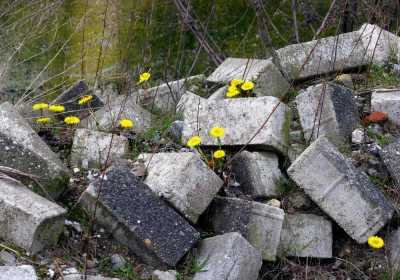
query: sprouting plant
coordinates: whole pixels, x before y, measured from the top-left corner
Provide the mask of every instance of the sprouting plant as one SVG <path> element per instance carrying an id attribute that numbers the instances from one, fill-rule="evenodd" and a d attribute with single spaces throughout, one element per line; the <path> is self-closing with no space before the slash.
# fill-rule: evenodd
<path id="1" fill-rule="evenodd" d="M 34 104 L 33 106 L 33 110 L 40 110 L 40 113 L 42 117 L 43 115 L 43 109 L 47 108 L 48 106 L 48 104 L 46 103 L 37 103 L 39 104 Z"/>
<path id="2" fill-rule="evenodd" d="M 131 120 L 127 119 L 122 119 L 124 120 L 121 120 L 119 124 L 120 124 L 120 125 L 123 129 L 127 129 L 133 126 L 133 122 Z"/>
<path id="3" fill-rule="evenodd" d="M 151 74 L 147 72 L 140 74 L 140 77 L 138 83 L 137 81 L 137 85 L 138 85 L 144 82 L 149 80 L 151 76 Z"/>
<path id="4" fill-rule="evenodd" d="M 217 127 L 213 127 L 210 131 L 210 135 L 216 138 L 217 138 L 218 144 L 218 150 L 214 152 L 213 156 L 217 159 L 217 167 L 223 166 L 222 165 L 222 160 L 221 160 L 225 155 L 225 150 L 224 152 L 221 148 L 221 142 L 220 137 L 224 136 L 225 135 L 225 131 L 222 127 L 216 126 Z"/>
<path id="5" fill-rule="evenodd" d="M 376 269 L 375 268 L 376 263 L 375 254 L 375 249 L 379 249 L 383 247 L 384 246 L 384 242 L 383 239 L 377 236 L 372 236 L 368 238 L 368 243 L 373 249 L 373 265 L 372 270 Z"/>
<path id="6" fill-rule="evenodd" d="M 72 134 L 73 131 L 73 126 L 79 123 L 80 121 L 81 120 L 77 117 L 73 116 L 69 116 L 64 119 L 64 121 L 65 123 L 70 126 L 70 132 L 72 136 L 73 132 Z"/>
<path id="7" fill-rule="evenodd" d="M 58 118 L 58 114 L 59 114 L 65 111 L 65 107 L 61 105 L 51 105 L 49 108 L 49 110 L 53 112 L 55 115 L 54 114 L 56 121 Z"/>
<path id="8" fill-rule="evenodd" d="M 250 97 L 251 95 L 252 90 L 254 87 L 254 83 L 250 81 L 245 82 L 241 79 L 235 79 L 231 81 L 230 86 L 226 95 L 226 96 L 230 98 L 235 97 Z"/>

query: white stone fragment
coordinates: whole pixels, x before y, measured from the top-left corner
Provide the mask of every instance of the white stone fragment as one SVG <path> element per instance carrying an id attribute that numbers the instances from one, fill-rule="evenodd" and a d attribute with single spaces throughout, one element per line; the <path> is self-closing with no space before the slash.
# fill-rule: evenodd
<path id="1" fill-rule="evenodd" d="M 371 111 L 379 111 L 387 114 L 390 120 L 400 126 L 400 90 L 386 89 L 377 89 L 372 93 L 371 100 Z"/>

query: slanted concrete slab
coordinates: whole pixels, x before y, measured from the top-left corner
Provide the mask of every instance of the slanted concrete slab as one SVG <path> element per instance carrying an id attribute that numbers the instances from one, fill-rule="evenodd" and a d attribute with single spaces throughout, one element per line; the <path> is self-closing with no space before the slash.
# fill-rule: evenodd
<path id="1" fill-rule="evenodd" d="M 276 196 L 280 190 L 279 187 L 284 177 L 278 167 L 278 158 L 276 154 L 264 152 L 254 152 L 242 151 L 234 160 L 231 164 L 233 172 L 237 181 L 240 182 L 240 188 L 245 194 L 250 195 L 255 198 L 264 198 L 270 196 Z"/>
<path id="2" fill-rule="evenodd" d="M 288 256 L 303 257 L 332 258 L 332 245 L 333 241 L 332 232 L 332 222 L 320 216 L 312 214 L 287 214 L 283 224 L 280 242 L 280 253 Z"/>
<path id="3" fill-rule="evenodd" d="M 230 232 L 238 232 L 258 251 L 262 254 L 262 260 L 274 261 L 276 257 L 284 216 L 284 210 L 271 206 L 252 201 L 243 200 L 234 198 L 216 197 L 211 204 L 207 212 L 205 223 L 209 228 L 217 234 L 224 234 Z"/>
<path id="4" fill-rule="evenodd" d="M 371 98 L 371 112 L 377 111 L 382 112 L 388 115 L 390 121 L 400 125 L 400 90 L 386 89 L 377 89 L 372 93 Z"/>
<path id="5" fill-rule="evenodd" d="M 297 106 L 304 135 L 307 140 L 312 136 L 312 140 L 321 135 L 325 135 L 330 141 L 336 145 L 343 143 L 349 143 L 351 140 L 351 134 L 357 126 L 359 122 L 358 111 L 355 103 L 353 91 L 347 88 L 331 83 L 325 83 L 316 86 L 310 90 L 299 95 L 295 99 Z"/>
<path id="6" fill-rule="evenodd" d="M 22 265 L 20 266 L 0 266 L 0 280 L 37 280 L 36 272 L 33 266 L 27 265 Z"/>
<path id="7" fill-rule="evenodd" d="M 215 196 L 223 184 L 222 180 L 194 153 L 157 153 L 153 155 L 148 154 L 144 163 L 148 167 L 147 171 L 147 175 L 144 181 L 152 190 L 170 204 L 183 216 L 192 223 L 195 224 L 200 214 L 204 212 Z"/>
<path id="8" fill-rule="evenodd" d="M 91 115 L 81 121 L 81 125 L 89 129 L 96 129 L 107 130 L 119 126 L 119 122 L 124 119 L 128 119 L 132 121 L 134 125 L 129 129 L 135 132 L 142 132 L 146 131 L 150 128 L 152 124 L 153 116 L 151 113 L 144 109 L 135 102 L 131 96 L 119 96 L 109 104 L 105 105 L 100 109 L 94 112 L 94 117 Z M 98 127 L 97 122 L 99 125 Z"/>
<path id="9" fill-rule="evenodd" d="M 224 128 L 226 133 L 221 139 L 221 145 L 238 146 L 243 146 L 260 129 L 259 133 L 255 137 L 250 143 L 248 147 L 255 147 L 267 150 L 274 150 L 283 154 L 287 153 L 290 129 L 291 111 L 285 104 L 279 103 L 279 99 L 270 96 L 255 98 L 245 98 L 225 99 L 217 102 L 196 98 L 189 94 L 182 97 L 184 106 L 184 126 L 182 136 L 183 143 L 194 136 L 199 135 L 202 139 L 201 145 L 208 146 L 217 146 L 217 140 L 209 134 L 209 130 L 216 125 Z M 268 121 L 263 127 L 266 118 L 271 115 Z"/>
<path id="10" fill-rule="evenodd" d="M 198 272 L 194 275 L 193 280 L 227 279 L 232 280 L 238 280 L 243 279 L 250 280 L 254 280 L 258 279 L 258 274 L 262 264 L 261 254 L 256 250 L 238 233 L 234 232 L 205 239 L 199 242 L 197 246 L 198 249 L 197 266 L 205 262 L 207 264 L 201 269 L 206 272 Z"/>
<path id="11" fill-rule="evenodd" d="M 38 179 L 45 192 L 37 185 L 35 181 L 23 176 L 17 177 L 26 185 L 32 185 L 34 190 L 45 197 L 49 196 L 53 199 L 57 200 L 62 192 L 69 182 L 70 172 L 61 161 L 29 125 L 13 106 L 8 103 L 4 103 L 0 105 L 0 117 L 2 121 L 0 123 L 0 165 L 6 166 L 23 172 L 42 177 Z"/>
<path id="12" fill-rule="evenodd" d="M 93 182 L 81 196 L 75 208 L 77 212 L 83 209 L 93 212 L 100 184 L 101 188 L 96 215 L 96 222 L 111 231 L 115 239 L 126 245 L 145 262 L 159 269 L 164 269 L 175 266 L 182 257 L 199 240 L 199 233 L 184 219 L 156 194 L 138 177 L 132 173 L 128 166 L 120 161 L 117 161 L 106 170 L 104 179 L 102 183 L 100 178 Z"/>
<path id="13" fill-rule="evenodd" d="M 0 238 L 4 239 L 27 250 L 30 254 L 35 254 L 47 246 L 56 244 L 62 229 L 67 212 L 61 207 L 10 180 L 0 179 L 0 225 Z"/>
<path id="14" fill-rule="evenodd" d="M 386 223 L 392 216 L 394 210 L 393 206 L 386 196 L 381 193 L 376 186 L 372 184 L 367 176 L 361 172 L 344 157 L 325 137 L 321 136 L 310 145 L 296 160 L 287 171 L 289 176 L 309 195 L 312 200 L 355 240 L 359 243 L 363 243 L 367 241 L 369 237 L 376 234 Z"/>
<path id="15" fill-rule="evenodd" d="M 77 129 L 75 132 L 71 153 L 70 164 L 73 165 L 81 166 L 84 159 L 87 160 L 91 168 L 99 168 L 103 167 L 108 157 L 108 164 L 119 158 L 123 158 L 129 146 L 128 140 L 125 137 L 102 132 L 85 129 Z"/>
<path id="16" fill-rule="evenodd" d="M 379 150 L 379 154 L 386 166 L 392 178 L 397 189 L 400 189 L 400 139 L 397 139 L 395 142 L 390 145 L 383 148 L 383 149 Z"/>
<path id="17" fill-rule="evenodd" d="M 360 35 L 357 31 L 338 35 L 337 36 L 324 38 L 304 43 L 291 45 L 277 50 L 277 54 L 280 60 L 281 66 L 291 79 L 304 79 L 330 72 L 342 69 L 344 70 L 359 67 L 362 65 L 366 65 L 369 63 L 363 57 L 365 52 L 365 48 L 361 42 Z M 302 67 L 305 62 L 304 68 L 300 72 L 300 74 L 296 77 L 297 74 Z"/>
<path id="18" fill-rule="evenodd" d="M 234 79 L 242 79 L 246 81 L 250 80 L 255 83 L 255 87 L 253 88 L 253 92 L 257 97 L 266 96 L 274 96 L 280 99 L 290 85 L 283 77 L 276 66 L 272 62 L 271 60 L 267 60 L 235 58 L 227 58 L 207 79 L 208 82 L 229 84 Z"/>

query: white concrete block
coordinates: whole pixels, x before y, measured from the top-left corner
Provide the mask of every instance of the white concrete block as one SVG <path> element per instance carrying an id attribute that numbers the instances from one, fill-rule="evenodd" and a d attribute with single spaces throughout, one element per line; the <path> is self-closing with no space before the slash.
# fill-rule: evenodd
<path id="1" fill-rule="evenodd" d="M 379 111 L 387 114 L 390 120 L 400 126 L 400 90 L 386 89 L 377 89 L 372 93 L 371 98 L 371 111 Z"/>
<path id="2" fill-rule="evenodd" d="M 0 280 L 37 280 L 36 272 L 33 266 L 27 265 L 23 265 L 19 266 L 1 266 L 0 269 Z"/>

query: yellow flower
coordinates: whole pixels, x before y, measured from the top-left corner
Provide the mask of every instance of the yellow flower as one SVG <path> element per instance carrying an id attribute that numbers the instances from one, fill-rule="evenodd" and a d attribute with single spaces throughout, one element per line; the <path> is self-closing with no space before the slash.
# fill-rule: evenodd
<path id="1" fill-rule="evenodd" d="M 242 84 L 243 82 L 243 80 L 241 79 L 235 79 L 231 81 L 230 85 L 235 87 Z"/>
<path id="2" fill-rule="evenodd" d="M 89 96 L 86 96 L 82 98 L 78 101 L 78 104 L 81 105 L 88 102 L 88 101 L 92 100 L 93 96 L 91 95 L 87 95 Z"/>
<path id="3" fill-rule="evenodd" d="M 146 245 L 150 245 L 151 243 L 150 239 L 145 239 L 145 243 Z"/>
<path id="4" fill-rule="evenodd" d="M 368 244 L 372 247 L 376 249 L 379 249 L 383 247 L 384 246 L 384 242 L 382 238 L 376 236 L 372 236 L 368 238 Z"/>
<path id="5" fill-rule="evenodd" d="M 148 80 L 150 77 L 151 76 L 150 73 L 145 72 L 145 73 L 140 74 L 140 78 L 138 82 L 136 83 L 139 84 L 140 84 Z"/>
<path id="6" fill-rule="evenodd" d="M 34 105 L 33 106 L 33 110 L 41 110 L 49 106 L 48 105 L 47 103 L 39 103 Z"/>
<path id="7" fill-rule="evenodd" d="M 61 105 L 52 105 L 49 107 L 49 111 L 50 110 L 55 113 L 60 113 L 65 111 L 65 107 Z"/>
<path id="8" fill-rule="evenodd" d="M 225 156 L 225 152 L 222 150 L 218 150 L 214 152 L 214 158 L 215 158 L 219 159 L 217 158 L 223 158 L 221 157 Z"/>
<path id="9" fill-rule="evenodd" d="M 203 139 L 199 136 L 196 136 L 188 140 L 187 144 L 189 147 L 193 147 L 199 145 L 202 140 Z"/>
<path id="10" fill-rule="evenodd" d="M 39 118 L 37 121 L 37 123 L 46 123 L 51 121 L 51 118 L 49 117 L 42 117 L 44 118 Z"/>
<path id="11" fill-rule="evenodd" d="M 226 95 L 228 97 L 233 97 L 239 94 L 240 93 L 238 89 L 237 90 L 236 86 L 230 86 L 228 89 L 228 91 Z"/>
<path id="12" fill-rule="evenodd" d="M 250 81 L 249 81 L 247 82 L 246 82 L 241 85 L 241 89 L 245 91 L 248 91 L 254 88 L 254 83 Z"/>
<path id="13" fill-rule="evenodd" d="M 121 127 L 126 128 L 132 127 L 133 125 L 132 121 L 131 121 L 128 119 L 123 119 L 125 120 L 121 120 L 120 123 Z"/>
<path id="14" fill-rule="evenodd" d="M 210 131 L 210 134 L 214 137 L 219 138 L 217 137 L 221 137 L 225 134 L 225 130 L 223 128 L 216 126 L 217 127 L 213 127 Z"/>
<path id="15" fill-rule="evenodd" d="M 81 120 L 77 117 L 73 116 L 69 116 L 65 118 L 64 121 L 66 124 L 71 125 L 71 126 L 79 123 L 80 121 Z"/>

